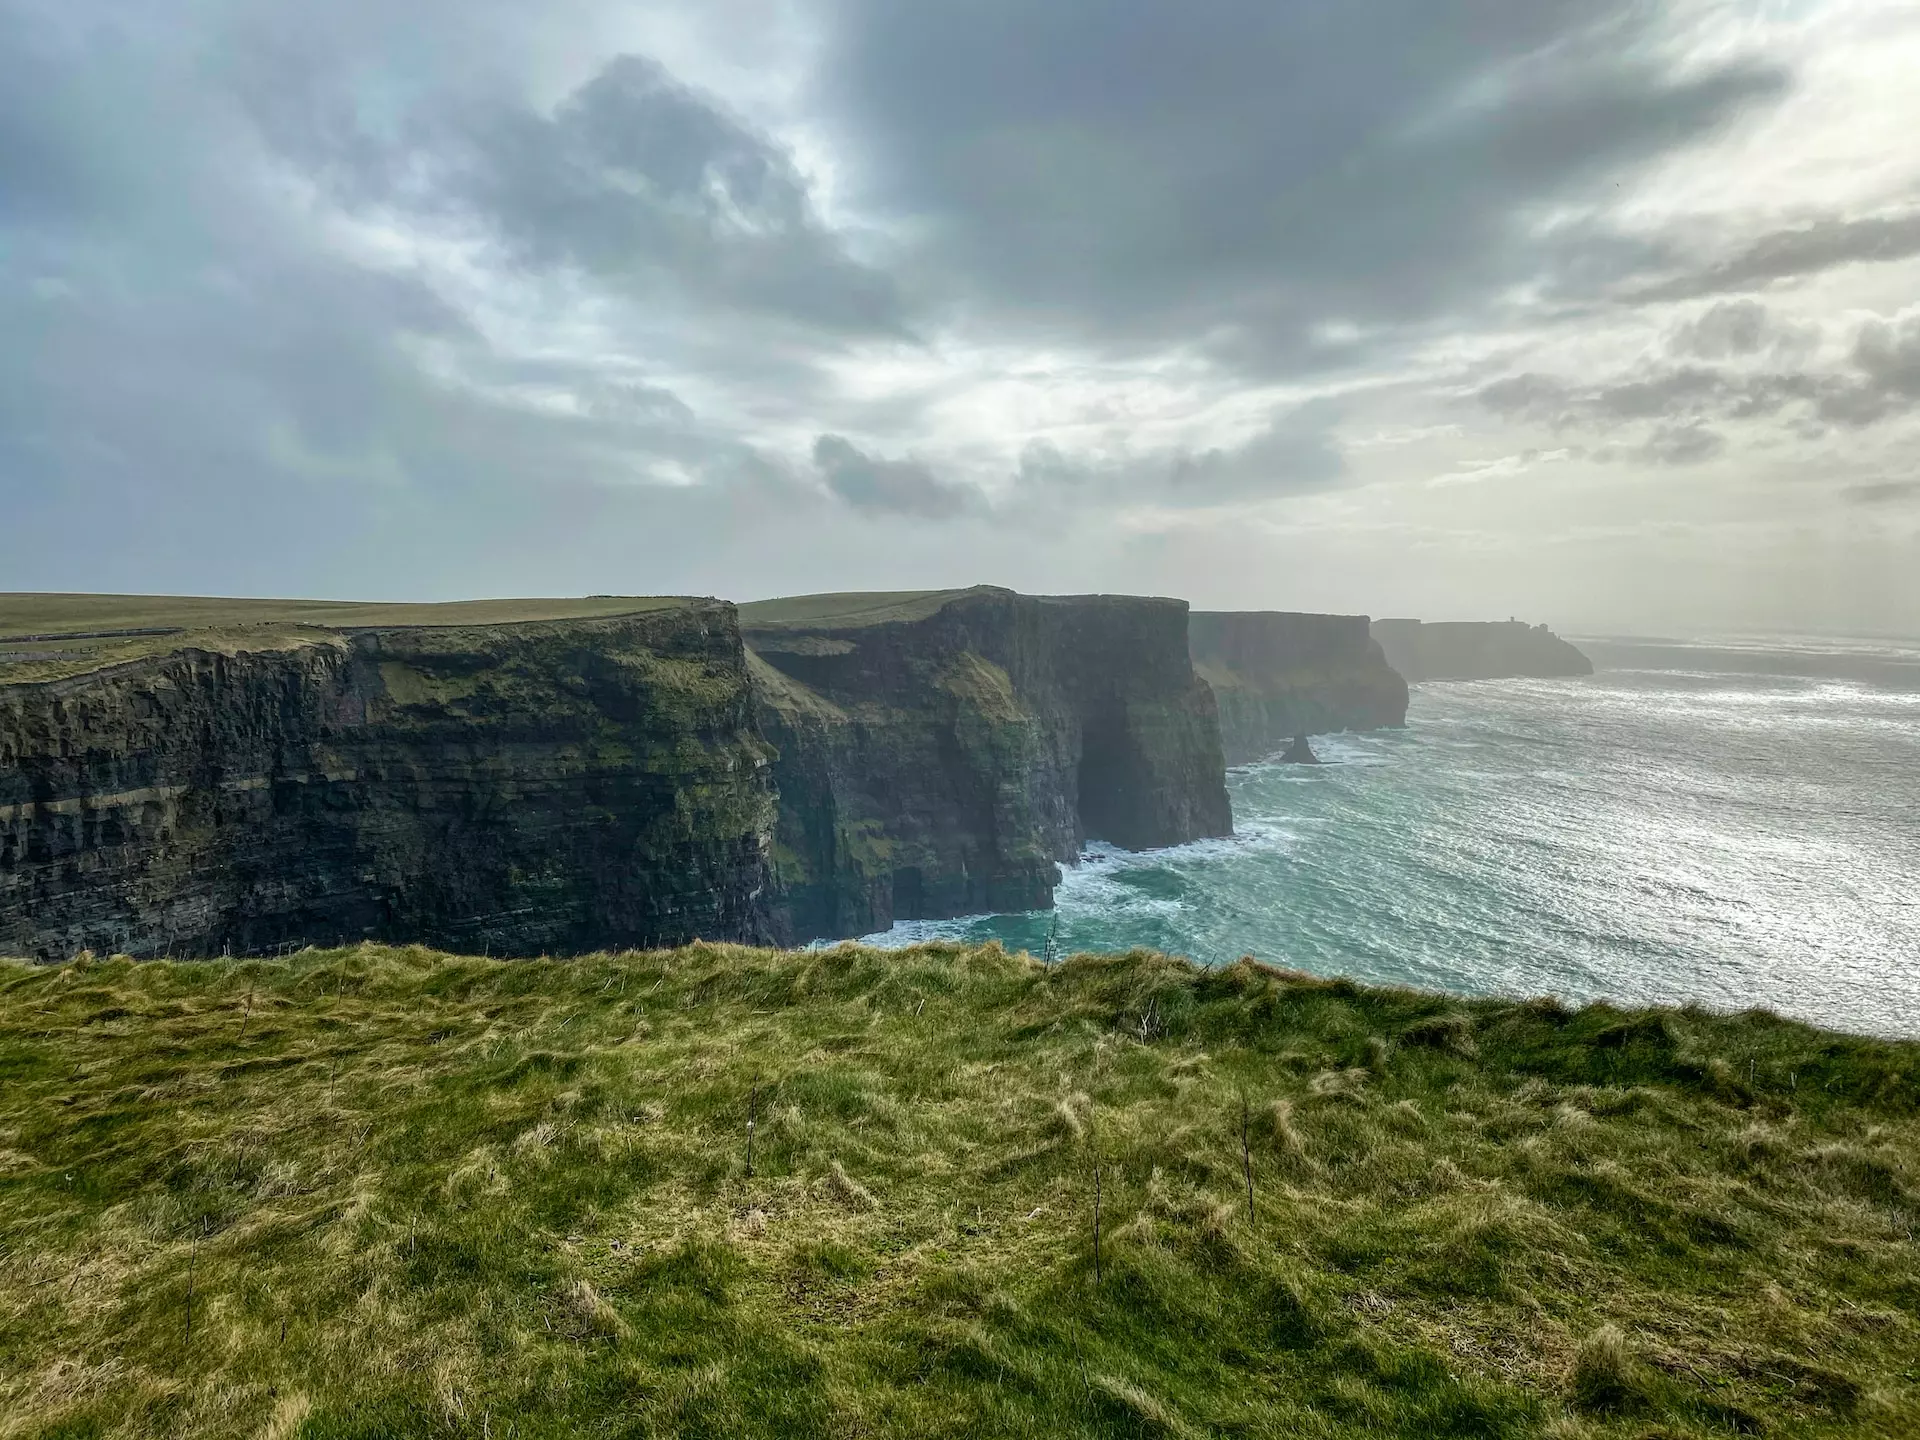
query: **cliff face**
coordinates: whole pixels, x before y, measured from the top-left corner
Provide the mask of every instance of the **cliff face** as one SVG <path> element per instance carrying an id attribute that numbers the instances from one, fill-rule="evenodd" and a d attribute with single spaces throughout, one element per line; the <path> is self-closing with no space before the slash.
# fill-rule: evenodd
<path id="1" fill-rule="evenodd" d="M 1554 635 L 1545 625 L 1530 626 L 1518 621 L 1429 623 L 1398 619 L 1373 621 L 1372 634 L 1382 646 L 1390 664 L 1409 681 L 1581 676 L 1593 674 L 1592 662 L 1574 646 Z"/>
<path id="2" fill-rule="evenodd" d="M 1042 907 L 1050 902 L 1059 862 L 1074 859 L 1089 839 L 1143 849 L 1231 833 L 1216 708 L 1187 655 L 1185 602 L 1124 597 L 1029 597 L 985 587 L 930 595 L 813 597 L 742 607 L 763 731 L 777 749 L 779 928 L 790 939 L 865 933 L 904 919 Z"/>
<path id="3" fill-rule="evenodd" d="M 372 937 L 522 954 L 678 943 L 692 936 L 765 938 L 774 804 L 767 749 L 755 731 L 744 656 L 732 606 L 700 601 L 617 618 L 491 627 L 338 631 L 307 627 L 268 638 L 226 637 L 57 680 L 0 685 L 0 952 L 59 958 L 83 949 L 192 955 Z"/>
<path id="4" fill-rule="evenodd" d="M 1408 702 L 1407 683 L 1388 664 L 1380 646 L 1370 637 L 1367 617 L 1271 612 L 1194 612 L 1190 619 L 1189 636 L 1194 669 L 1212 688 L 1217 699 L 1227 764 L 1257 762 L 1286 748 L 1295 736 L 1404 725 Z"/>

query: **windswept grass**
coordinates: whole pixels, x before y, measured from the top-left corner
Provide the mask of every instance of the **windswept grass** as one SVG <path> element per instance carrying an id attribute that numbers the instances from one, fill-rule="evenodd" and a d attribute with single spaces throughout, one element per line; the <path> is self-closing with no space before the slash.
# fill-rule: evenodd
<path id="1" fill-rule="evenodd" d="M 1774 1018 L 1446 1000 L 1240 965 L 1210 974 L 1151 954 L 1076 958 L 1051 971 L 992 947 L 780 954 L 707 946 L 568 962 L 494 962 L 385 948 L 306 953 L 281 962 L 0 967 L 0 1437 L 22 1436 L 982 1436 L 1912 1436 L 1920 1433 L 1920 1245 L 1915 1243 L 1920 1048 L 1824 1034 Z M 1096 1281 L 1091 1211 L 1097 1163 L 1103 1224 Z"/>
<path id="2" fill-rule="evenodd" d="M 471 626 L 616 616 L 685 604 L 677 597 L 597 597 L 558 599 L 507 599 L 414 603 L 9 592 L 0 594 L 0 638 L 39 633 L 87 633 L 118 629 L 168 627 L 189 630 L 260 626 L 306 626 L 339 629 L 414 626 Z"/>
<path id="3" fill-rule="evenodd" d="M 339 641 L 340 632 L 368 628 L 467 628 L 626 616 L 690 604 L 684 597 L 590 597 L 583 599 L 518 599 L 423 603 L 389 603 L 157 596 L 0 592 L 0 686 L 58 681 L 191 648 L 226 654 L 286 650 Z"/>

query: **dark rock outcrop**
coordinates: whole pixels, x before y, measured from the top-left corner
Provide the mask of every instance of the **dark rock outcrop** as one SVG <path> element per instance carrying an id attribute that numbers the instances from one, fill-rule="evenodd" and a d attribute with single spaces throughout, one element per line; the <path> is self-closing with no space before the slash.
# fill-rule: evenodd
<path id="1" fill-rule="evenodd" d="M 1368 617 L 1272 612 L 1194 612 L 1190 620 L 1190 647 L 1195 670 L 1212 687 L 1219 707 L 1227 763 L 1246 764 L 1278 753 L 1296 736 L 1404 725 L 1408 701 L 1406 682 L 1388 665 L 1379 645 L 1370 637 Z"/>
<path id="2" fill-rule="evenodd" d="M 774 769 L 781 803 L 776 852 L 782 933 L 792 939 L 866 933 L 900 920 L 1043 907 L 1051 901 L 1058 863 L 1075 859 L 1090 838 L 1137 850 L 1232 832 L 1215 703 L 1189 662 L 1185 602 L 1131 597 L 1033 597 L 984 587 L 932 594 L 819 596 L 742 606 L 763 732 L 780 753 Z"/>
<path id="3" fill-rule="evenodd" d="M 1592 675 L 1592 662 L 1574 646 L 1554 635 L 1546 625 L 1530 626 L 1522 622 L 1424 622 L 1417 620 L 1391 619 L 1372 622 L 1372 634 L 1383 648 L 1390 664 L 1409 681 L 1462 680 L 1531 677 L 1547 678 Z"/>
<path id="4" fill-rule="evenodd" d="M 84 948 L 144 955 L 266 951 L 282 945 L 376 938 L 518 954 L 679 943 L 695 936 L 766 939 L 774 803 L 768 749 L 757 733 L 735 610 L 719 602 L 689 602 L 616 618 L 465 628 L 320 629 L 216 641 L 188 631 L 169 652 L 43 683 L 0 683 L 0 952 L 60 958 Z"/>
<path id="5" fill-rule="evenodd" d="M 1313 752 L 1307 735 L 1299 735 L 1294 738 L 1280 758 L 1281 764 L 1308 765 L 1317 765 L 1321 763 L 1318 756 Z"/>

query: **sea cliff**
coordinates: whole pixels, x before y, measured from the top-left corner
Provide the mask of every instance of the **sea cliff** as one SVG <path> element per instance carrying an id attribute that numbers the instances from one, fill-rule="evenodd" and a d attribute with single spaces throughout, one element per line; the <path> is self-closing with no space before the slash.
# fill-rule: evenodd
<path id="1" fill-rule="evenodd" d="M 1048 905 L 1059 871 L 1091 839 L 1139 849 L 1231 833 L 1217 710 L 1189 660 L 1185 602 L 1127 597 L 1030 597 L 987 588 L 907 596 L 809 597 L 746 607 L 749 622 L 721 601 L 494 602 L 446 608 L 90 597 L 0 598 L 0 952 L 59 959 L 79 951 L 203 955 L 377 939 L 526 954 L 682 943 L 693 938 L 790 941 L 865 933 L 899 920 Z"/>
<path id="2" fill-rule="evenodd" d="M 1195 612 L 1190 616 L 1189 639 L 1194 669 L 1211 687 L 1217 699 L 1226 761 L 1230 764 L 1251 763 L 1283 750 L 1296 736 L 1404 725 L 1408 701 L 1406 682 L 1389 665 L 1380 645 L 1370 637 L 1368 617 L 1277 612 Z"/>
<path id="3" fill-rule="evenodd" d="M 1393 668 L 1410 682 L 1525 677 L 1569 677 L 1593 674 L 1592 662 L 1574 646 L 1553 634 L 1545 625 L 1528 625 L 1522 622 L 1424 622 L 1417 620 L 1391 619 L 1372 622 L 1372 632 Z"/>
<path id="4" fill-rule="evenodd" d="M 1118 596 L 1036 597 L 980 587 L 924 594 L 815 596 L 745 605 L 741 610 L 763 733 L 779 752 L 774 771 L 781 804 L 776 847 L 777 927 L 789 939 L 868 933 L 900 920 L 1049 905 L 1060 862 L 1073 860 L 1090 839 L 1136 850 L 1232 833 L 1214 696 L 1193 671 L 1187 648 L 1187 606 L 1181 601 Z"/>
<path id="5" fill-rule="evenodd" d="M 640 602 L 641 613 L 524 624 L 353 627 L 259 624 L 117 638 L 101 654 L 51 641 L 0 672 L 0 952 L 60 959 L 81 950 L 196 955 L 383 937 L 521 954 L 767 936 L 773 796 L 769 750 L 757 732 L 736 616 L 730 604 Z"/>

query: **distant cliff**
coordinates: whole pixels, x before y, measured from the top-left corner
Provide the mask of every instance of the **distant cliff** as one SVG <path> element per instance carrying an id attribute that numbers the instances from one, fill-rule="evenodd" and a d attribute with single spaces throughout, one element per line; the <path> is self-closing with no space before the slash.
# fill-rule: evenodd
<path id="1" fill-rule="evenodd" d="M 1406 682 L 1389 666 L 1379 644 L 1370 637 L 1368 617 L 1270 612 L 1194 612 L 1189 619 L 1189 643 L 1195 670 L 1212 688 L 1218 703 L 1226 761 L 1230 764 L 1248 763 L 1282 751 L 1295 736 L 1404 725 L 1408 701 Z"/>
<path id="2" fill-rule="evenodd" d="M 1417 620 L 1375 620 L 1371 630 L 1393 668 L 1409 681 L 1581 676 L 1593 674 L 1592 662 L 1574 646 L 1554 635 L 1545 625 L 1531 626 L 1518 621 L 1424 623 Z"/>
<path id="3" fill-rule="evenodd" d="M 43 648 L 0 670 L 0 952 L 62 958 L 80 949 L 194 955 L 373 937 L 520 954 L 679 943 L 694 936 L 764 938 L 769 932 L 770 847 L 775 810 L 767 747 L 758 735 L 734 607 L 707 601 L 657 605 L 641 614 L 526 624 L 338 629 L 313 624 L 171 634 L 162 640 L 118 640 L 100 665 L 80 649 Z"/>
<path id="4" fill-rule="evenodd" d="M 1050 904 L 1057 863 L 1075 858 L 1089 839 L 1143 849 L 1232 832 L 1216 706 L 1188 659 L 1185 602 L 1131 597 L 1033 597 L 984 587 L 931 594 L 817 596 L 742 606 L 763 732 L 780 754 L 774 770 L 781 804 L 775 855 L 781 932 L 794 939 L 863 933 L 903 920 Z"/>

